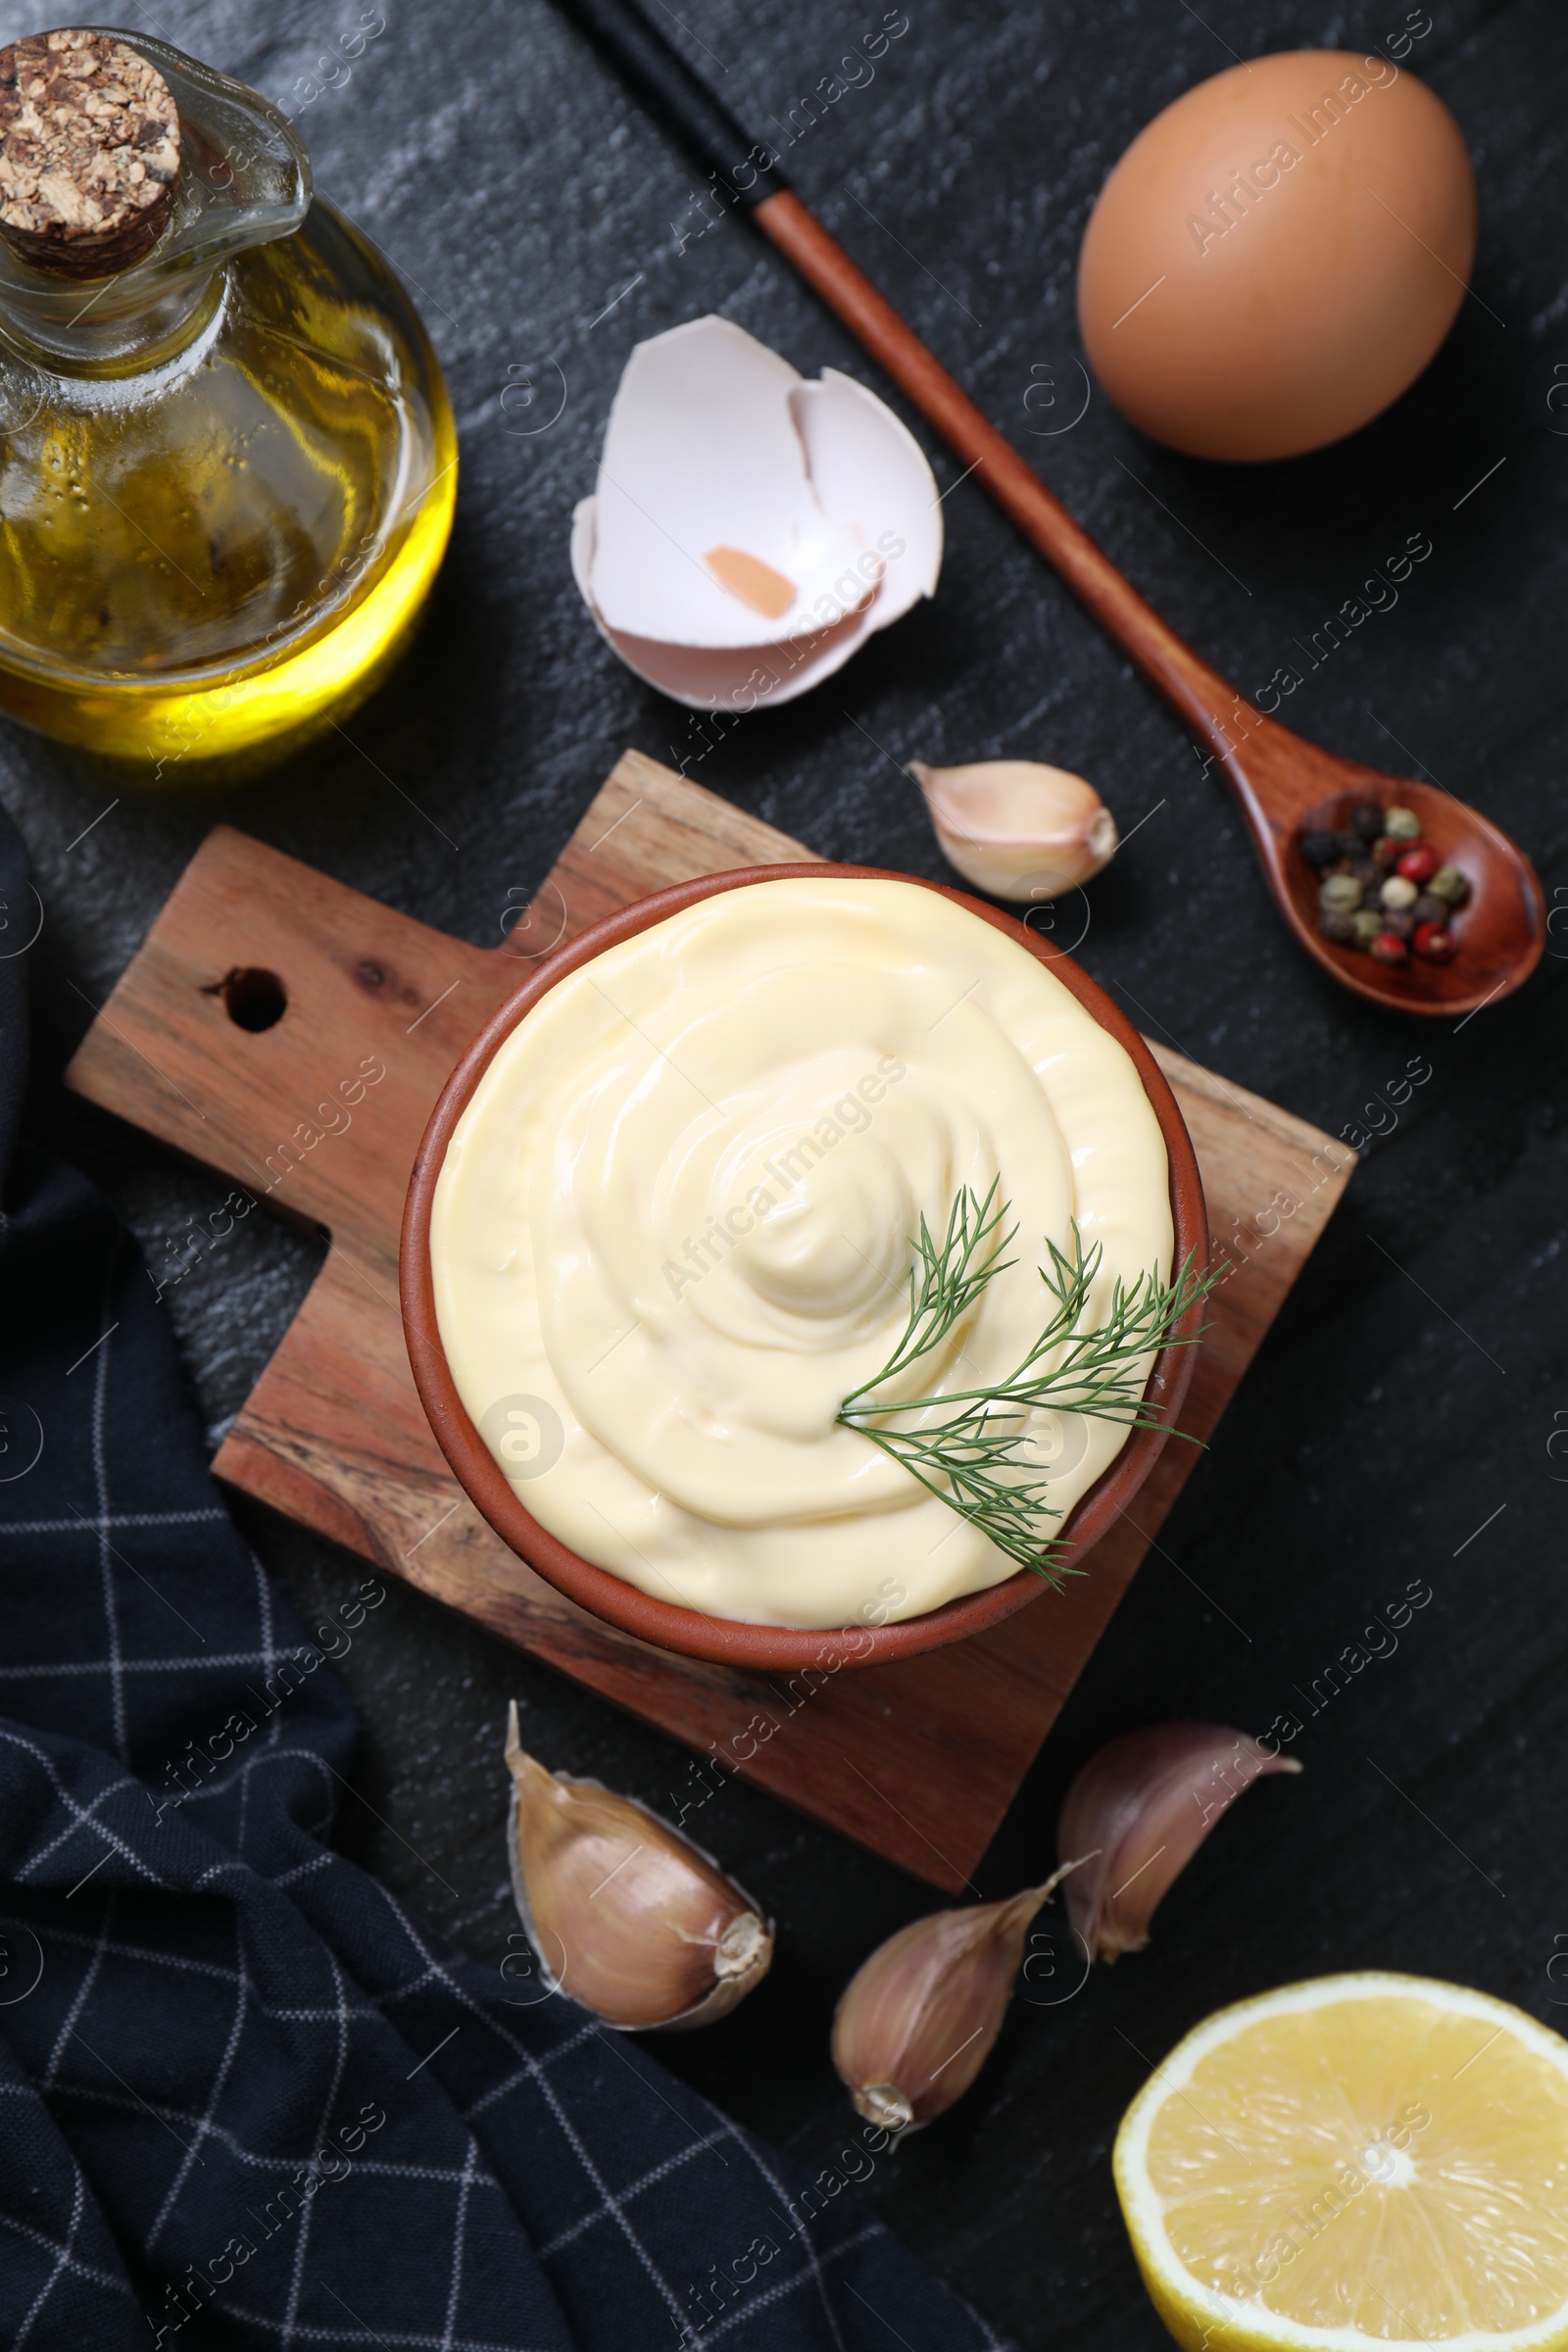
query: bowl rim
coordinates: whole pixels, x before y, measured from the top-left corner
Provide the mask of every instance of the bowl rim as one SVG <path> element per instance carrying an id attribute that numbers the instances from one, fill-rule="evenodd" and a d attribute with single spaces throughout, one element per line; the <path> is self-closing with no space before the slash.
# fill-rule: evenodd
<path id="1" fill-rule="evenodd" d="M 936 892 L 1030 950 L 1129 1054 L 1158 1121 L 1167 1152 L 1176 1265 L 1191 1251 L 1195 1272 L 1205 1271 L 1209 1258 L 1208 1214 L 1196 1153 L 1176 1098 L 1147 1044 L 1119 1006 L 1065 953 L 1051 950 L 1018 918 L 949 885 L 887 869 L 813 859 L 729 869 L 670 885 L 602 918 L 543 959 L 488 1019 L 455 1066 L 430 1114 L 410 1176 L 400 1242 L 400 1287 L 405 1336 L 416 1390 L 436 1440 L 464 1492 L 510 1550 L 591 1616 L 653 1647 L 747 1672 L 887 1663 L 960 1641 L 999 1622 L 1049 1588 L 1030 1568 L 904 1621 L 830 1628 L 795 1628 L 727 1619 L 659 1599 L 571 1550 L 527 1512 L 462 1403 L 438 1334 L 429 1241 L 435 1188 L 453 1132 L 500 1045 L 554 985 L 598 956 L 707 898 L 744 887 L 786 879 L 890 880 Z M 1086 1552 L 1131 1502 L 1166 1443 L 1194 1373 L 1197 1346 L 1166 1344 L 1152 1366 L 1150 1390 L 1160 1384 L 1166 1427 L 1136 1431 L 1069 1513 L 1059 1536 Z M 1178 1336 L 1195 1330 L 1203 1311 L 1199 1300 L 1178 1327 Z"/>

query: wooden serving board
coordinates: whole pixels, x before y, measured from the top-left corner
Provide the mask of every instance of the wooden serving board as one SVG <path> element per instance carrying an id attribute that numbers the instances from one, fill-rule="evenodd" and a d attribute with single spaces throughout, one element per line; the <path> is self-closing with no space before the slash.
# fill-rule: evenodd
<path id="1" fill-rule="evenodd" d="M 422 925 L 227 827 L 215 829 L 192 861 L 67 1072 L 75 1090 L 232 1180 L 255 1200 L 329 1229 L 324 1268 L 216 1458 L 220 1476 L 399 1576 L 944 1889 L 961 1890 L 1198 1455 L 1173 1441 L 1128 1512 L 1086 1557 L 1088 1574 L 961 1645 L 873 1669 L 837 1668 L 830 1636 L 809 1692 L 662 1652 L 607 1628 L 562 1597 L 507 1549 L 460 1493 L 432 1438 L 412 1383 L 398 1309 L 398 1238 L 407 1178 L 431 1105 L 462 1050 L 542 955 L 603 915 L 669 882 L 743 865 L 810 859 L 813 853 L 636 753 L 625 755 L 501 950 L 478 949 Z M 1300 1120 L 1155 1045 L 1195 1139 L 1216 1242 L 1233 1259 L 1181 1418 L 1202 1438 L 1216 1423 L 1345 1186 L 1355 1156 Z M 287 1008 L 269 1027 L 245 1027 L 270 1007 L 255 972 L 276 975 Z"/>

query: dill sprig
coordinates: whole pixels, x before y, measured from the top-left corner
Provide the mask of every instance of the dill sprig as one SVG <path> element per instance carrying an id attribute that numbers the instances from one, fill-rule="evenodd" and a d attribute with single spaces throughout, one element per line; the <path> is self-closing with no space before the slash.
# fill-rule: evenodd
<path id="1" fill-rule="evenodd" d="M 1068 1548 L 1053 1543 L 1043 1522 L 1062 1517 L 1028 1452 L 1028 1417 L 1042 1408 L 1107 1419 L 1132 1429 L 1167 1426 L 1145 1401 L 1138 1362 L 1166 1345 L 1192 1345 L 1207 1326 L 1178 1339 L 1176 1329 L 1195 1304 L 1214 1288 L 1218 1273 L 1195 1274 L 1191 1252 L 1169 1284 L 1152 1269 L 1130 1286 L 1117 1277 L 1105 1320 L 1089 1330 L 1078 1329 L 1103 1258 L 1099 1242 L 1085 1254 L 1075 1220 L 1070 1256 L 1048 1240 L 1050 1266 L 1037 1269 L 1054 1306 L 1037 1339 L 1008 1377 L 984 1387 L 879 1401 L 876 1395 L 943 1343 L 995 1277 L 1018 1261 L 1004 1254 L 1017 1237 L 1017 1225 L 1003 1230 L 1010 1208 L 994 1181 L 983 1200 L 968 1187 L 954 1201 L 945 1235 L 938 1241 L 922 1214 L 910 1277 L 906 1328 L 884 1367 L 846 1398 L 837 1417 L 898 1461 L 927 1490 L 982 1530 L 1004 1552 L 1060 1589 Z M 910 1415 L 942 1415 L 917 1427 L 902 1426 Z"/>

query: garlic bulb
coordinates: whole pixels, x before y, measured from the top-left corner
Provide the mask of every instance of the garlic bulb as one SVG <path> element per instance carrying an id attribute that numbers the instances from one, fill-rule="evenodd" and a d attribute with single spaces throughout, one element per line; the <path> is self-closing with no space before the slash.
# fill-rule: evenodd
<path id="1" fill-rule="evenodd" d="M 1115 820 L 1090 783 L 1066 771 L 1032 761 L 999 760 L 941 769 L 910 761 L 908 771 L 921 786 L 940 845 L 955 869 L 978 887 L 998 897 L 1018 902 L 1047 901 L 1089 880 L 1108 863 L 1119 843 Z"/>
<path id="2" fill-rule="evenodd" d="M 1149 1943 L 1149 1924 L 1159 1902 L 1227 1807 L 1259 1776 L 1301 1771 L 1298 1761 L 1265 1749 L 1251 1737 L 1212 1724 L 1176 1722 L 1146 1727 L 1113 1740 L 1088 1760 L 1068 1787 L 1057 1825 L 1058 1850 L 1099 1849 L 1069 1885 L 1066 1900 L 1071 1926 L 1082 1936 L 1091 1959 L 1111 1959 Z"/>
<path id="3" fill-rule="evenodd" d="M 510 1845 L 514 1890 L 518 1911 L 552 1989 L 562 1989 L 609 2025 L 622 2031 L 695 2027 L 723 2017 L 765 1976 L 773 1955 L 773 1932 L 751 1899 L 703 1852 L 645 1807 L 593 1782 L 554 1774 L 521 1748 L 515 1702 L 511 1706 L 505 1754 L 514 1779 Z"/>
<path id="4" fill-rule="evenodd" d="M 1028 1929 L 1053 1888 L 1077 1865 L 1067 1864 L 1041 1886 L 1024 1889 L 1008 1901 L 932 1914 L 898 1932 L 864 1962 L 840 1999 L 832 2032 L 832 2060 L 859 2114 L 894 2133 L 919 2128 L 947 2110 L 973 2082 L 997 2038 L 1020 1962 Z"/>

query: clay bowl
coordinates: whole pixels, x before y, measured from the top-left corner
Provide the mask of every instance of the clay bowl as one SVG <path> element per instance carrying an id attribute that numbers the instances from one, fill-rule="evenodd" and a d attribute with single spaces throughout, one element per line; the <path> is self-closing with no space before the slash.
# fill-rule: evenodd
<path id="1" fill-rule="evenodd" d="M 428 1238 L 435 1186 L 451 1136 L 492 1056 L 516 1024 L 557 981 L 602 953 L 710 895 L 760 882 L 803 875 L 916 880 L 864 867 L 815 863 L 744 868 L 674 885 L 608 917 L 548 957 L 490 1020 L 453 1071 L 430 1116 L 411 1177 L 402 1231 L 401 1283 L 404 1325 L 416 1384 L 437 1441 L 467 1496 L 511 1549 L 564 1595 L 602 1621 L 658 1647 L 745 1670 L 788 1672 L 822 1663 L 828 1652 L 855 1666 L 886 1662 L 955 1642 L 995 1624 L 1050 1589 L 1030 1569 L 904 1622 L 843 1629 L 853 1644 L 831 1629 L 793 1629 L 717 1618 L 658 1599 L 574 1553 L 539 1524 L 520 1501 L 466 1412 L 447 1364 L 435 1316 Z M 958 891 L 922 883 L 1030 949 L 1132 1056 L 1160 1124 L 1169 1159 L 1176 1261 L 1190 1253 L 1200 1270 L 1208 1261 L 1207 1211 L 1193 1145 L 1169 1087 L 1141 1036 L 1104 993 L 1067 957 L 1052 950 L 1016 919 Z M 1079 1550 L 1086 1550 L 1132 1501 L 1166 1441 L 1165 1430 L 1135 1431 L 1115 1459 L 1080 1499 L 1059 1532 Z M 1161 1349 L 1151 1377 L 1151 1389 L 1173 1423 L 1192 1375 L 1196 1349 L 1184 1345 Z M 1191 1331 L 1203 1318 L 1200 1305 L 1181 1328 Z"/>

